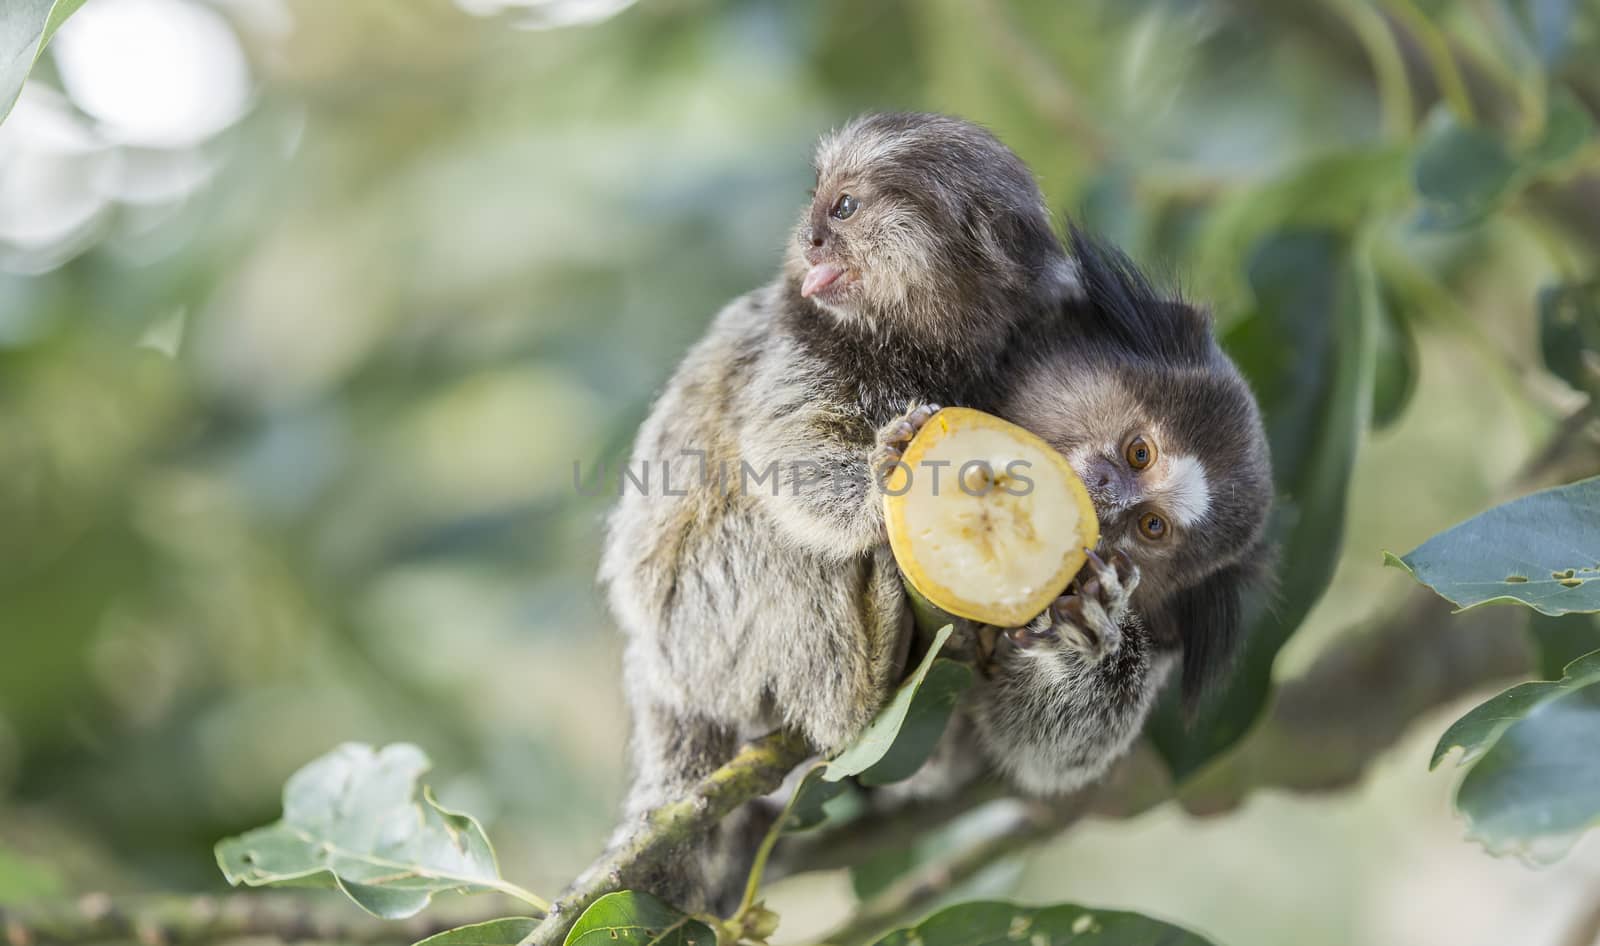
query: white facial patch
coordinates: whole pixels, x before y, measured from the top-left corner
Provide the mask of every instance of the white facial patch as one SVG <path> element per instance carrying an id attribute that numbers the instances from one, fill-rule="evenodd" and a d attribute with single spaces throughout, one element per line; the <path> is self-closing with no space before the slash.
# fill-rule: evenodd
<path id="1" fill-rule="evenodd" d="M 1162 491 L 1164 500 L 1163 505 L 1170 517 L 1180 526 L 1187 527 L 1200 522 L 1209 511 L 1211 493 L 1208 480 L 1203 466 L 1194 456 L 1173 456 L 1166 459 L 1167 473 Z"/>

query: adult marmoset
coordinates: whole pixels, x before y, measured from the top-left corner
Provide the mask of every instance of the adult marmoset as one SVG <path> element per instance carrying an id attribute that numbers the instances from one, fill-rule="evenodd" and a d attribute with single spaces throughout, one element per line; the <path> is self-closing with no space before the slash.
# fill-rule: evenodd
<path id="1" fill-rule="evenodd" d="M 910 624 L 897 569 L 888 548 L 874 468 L 928 413 L 907 407 L 931 402 L 994 406 L 1017 338 L 1034 322 L 1054 318 L 1073 275 L 1036 183 L 1021 161 L 988 132 L 956 119 L 923 114 L 876 114 L 857 119 L 819 143 L 815 197 L 800 220 L 778 279 L 725 307 L 670 380 L 638 434 L 629 470 L 647 477 L 644 488 L 626 489 L 609 523 L 601 571 L 615 617 L 627 637 L 623 671 L 633 718 L 633 782 L 625 806 L 631 819 L 675 796 L 730 757 L 739 739 L 791 726 L 824 754 L 844 747 L 868 723 L 900 673 Z M 688 909 L 701 909 L 725 884 L 716 840 L 681 854 L 660 877 L 633 879 Z"/>
<path id="2" fill-rule="evenodd" d="M 942 792 L 975 776 L 986 762 L 1023 791 L 1044 796 L 1071 791 L 1099 777 L 1133 742 L 1173 668 L 1181 665 L 1180 684 L 1190 711 L 1226 674 L 1241 643 L 1243 595 L 1266 580 L 1271 555 L 1263 533 L 1274 496 L 1268 449 L 1256 401 L 1244 379 L 1216 342 L 1207 312 L 1156 292 L 1125 256 L 1074 232 L 1073 251 L 1077 284 L 1064 298 L 1059 321 L 1037 323 L 1037 334 L 1022 340 L 999 414 L 1037 434 L 1062 452 L 1086 486 L 1100 522 L 1100 543 L 1075 583 L 1031 624 L 1000 633 L 986 672 L 932 762 L 907 789 L 912 795 Z"/>

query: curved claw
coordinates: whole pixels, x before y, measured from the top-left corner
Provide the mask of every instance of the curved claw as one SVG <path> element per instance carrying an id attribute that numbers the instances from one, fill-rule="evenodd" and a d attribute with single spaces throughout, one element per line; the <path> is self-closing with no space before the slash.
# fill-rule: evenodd
<path id="1" fill-rule="evenodd" d="M 1028 649 L 1047 643 L 1054 643 L 1059 641 L 1059 637 L 1053 627 L 1035 627 L 1030 625 L 1021 627 L 1005 629 L 1004 633 L 1011 643 L 1020 649 Z"/>
<path id="2" fill-rule="evenodd" d="M 1055 622 L 1059 623 L 1064 622 L 1081 623 L 1083 619 L 1083 599 L 1077 595 L 1065 595 L 1056 599 L 1050 606 L 1050 613 Z"/>
<path id="3" fill-rule="evenodd" d="M 1125 583 L 1132 574 L 1134 567 L 1132 560 L 1125 551 L 1118 549 L 1112 555 L 1111 564 L 1120 581 Z"/>

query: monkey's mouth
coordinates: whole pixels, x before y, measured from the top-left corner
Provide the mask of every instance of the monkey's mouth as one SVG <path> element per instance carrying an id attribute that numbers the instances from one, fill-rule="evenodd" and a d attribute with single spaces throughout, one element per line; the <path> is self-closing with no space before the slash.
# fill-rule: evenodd
<path id="1" fill-rule="evenodd" d="M 824 300 L 837 297 L 853 283 L 855 278 L 845 267 L 835 262 L 827 261 L 813 264 L 806 274 L 801 285 L 801 295 L 806 298 L 817 296 Z"/>

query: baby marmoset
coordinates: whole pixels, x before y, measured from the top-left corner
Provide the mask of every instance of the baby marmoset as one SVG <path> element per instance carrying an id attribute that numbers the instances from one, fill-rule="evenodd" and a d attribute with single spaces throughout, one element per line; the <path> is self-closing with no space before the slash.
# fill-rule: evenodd
<path id="1" fill-rule="evenodd" d="M 923 791 L 972 777 L 982 757 L 1027 793 L 1054 794 L 1073 790 L 1097 778 L 1134 740 L 1173 666 L 1180 664 L 1184 701 L 1191 709 L 1227 671 L 1241 642 L 1243 594 L 1265 580 L 1271 557 L 1263 533 L 1274 495 L 1268 449 L 1257 406 L 1246 382 L 1213 338 L 1210 316 L 1198 308 L 1158 294 L 1123 255 L 1073 232 L 1077 287 L 1064 300 L 1059 321 L 1038 323 L 1036 335 L 1022 341 L 1000 414 L 1043 437 L 1064 454 L 1089 491 L 1100 522 L 1101 542 L 1080 579 L 1031 625 L 1001 634 L 987 671 L 922 780 Z"/>
<path id="2" fill-rule="evenodd" d="M 903 414 L 912 403 L 957 403 L 994 408 L 1011 339 L 1032 322 L 1053 317 L 1072 272 L 1029 169 L 991 134 L 965 122 L 930 114 L 865 115 L 822 141 L 816 153 L 817 188 L 791 242 L 780 278 L 727 306 L 676 371 L 640 431 L 629 469 L 646 473 L 645 488 L 626 489 L 610 520 L 601 571 L 615 616 L 626 635 L 625 680 L 633 717 L 633 783 L 625 807 L 632 818 L 674 796 L 729 758 L 739 740 L 785 725 L 797 729 L 822 753 L 840 750 L 868 723 L 900 670 L 909 620 L 870 468 L 875 451 L 910 436 Z M 661 895 L 698 910 L 720 882 L 703 849 L 680 856 L 668 876 L 648 879 Z"/>

